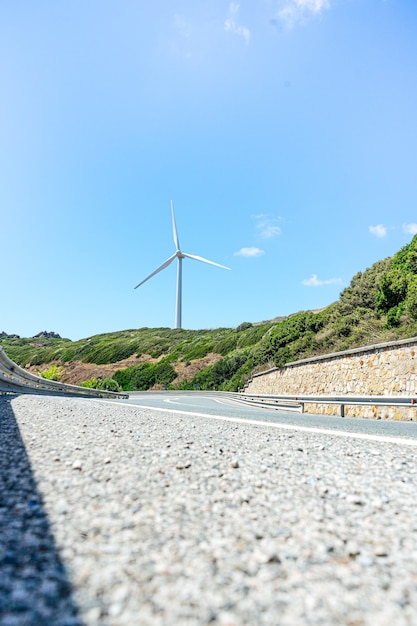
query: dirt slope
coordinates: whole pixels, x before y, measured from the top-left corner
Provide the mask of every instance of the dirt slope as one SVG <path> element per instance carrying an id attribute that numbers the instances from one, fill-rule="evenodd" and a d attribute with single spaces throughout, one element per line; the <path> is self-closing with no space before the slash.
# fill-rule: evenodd
<path id="1" fill-rule="evenodd" d="M 164 355 L 156 359 L 144 354 L 139 357 L 132 356 L 118 362 L 109 364 L 99 365 L 77 361 L 65 362 L 57 361 L 39 366 L 31 366 L 26 369 L 35 374 L 48 370 L 52 364 L 56 365 L 64 368 L 60 378 L 61 382 L 77 385 L 86 380 L 93 378 L 111 378 L 115 372 L 144 362 L 155 363 L 161 360 Z M 218 354 L 211 353 L 200 359 L 197 359 L 187 363 L 181 361 L 176 363 L 171 363 L 177 373 L 177 377 L 174 382 L 175 383 L 191 379 L 197 372 L 206 367 L 219 361 L 222 357 Z"/>

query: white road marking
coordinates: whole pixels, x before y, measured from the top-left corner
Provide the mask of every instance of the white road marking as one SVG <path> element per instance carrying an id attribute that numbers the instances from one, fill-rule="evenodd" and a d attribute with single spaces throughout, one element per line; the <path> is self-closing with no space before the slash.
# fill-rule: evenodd
<path id="1" fill-rule="evenodd" d="M 180 415 L 184 415 L 229 422 L 249 425 L 264 426 L 278 429 L 335 436 L 369 441 L 398 444 L 414 447 L 417 447 L 417 439 L 408 439 L 401 437 L 395 437 L 383 435 L 377 435 L 338 430 L 278 423 L 274 422 L 217 415 L 195 412 L 190 412 L 182 410 L 167 408 L 151 407 L 153 406 L 117 402 L 117 406 L 122 405 L 128 407 L 138 408 L 160 412 L 168 412 Z M 116 403 L 106 400 L 100 400 L 100 402 L 105 402 L 113 405 Z"/>
<path id="2" fill-rule="evenodd" d="M 198 397 L 203 398 L 212 402 L 217 402 L 217 403 L 225 405 L 230 404 L 234 405 L 238 405 L 240 404 L 236 401 L 227 399 L 219 399 L 211 397 L 205 396 L 200 396 Z M 162 400 L 166 403 L 175 404 L 185 404 L 184 400 L 180 400 L 182 399 L 179 397 L 172 399 L 166 399 Z M 188 407 L 192 407 L 194 406 L 198 407 L 201 405 L 196 405 L 187 403 L 186 405 L 188 409 Z"/>
<path id="3" fill-rule="evenodd" d="M 179 398 L 177 399 L 164 399 L 165 404 L 166 403 L 173 404 L 184 404 L 184 402 L 181 402 Z M 200 405 L 187 404 L 188 407 L 192 407 L 194 406 L 199 407 Z"/>

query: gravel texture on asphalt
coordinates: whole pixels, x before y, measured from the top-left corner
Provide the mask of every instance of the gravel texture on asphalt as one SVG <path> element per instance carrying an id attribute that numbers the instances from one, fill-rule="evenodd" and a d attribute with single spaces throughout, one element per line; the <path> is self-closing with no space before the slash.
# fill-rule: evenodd
<path id="1" fill-rule="evenodd" d="M 0 626 L 84 625 L 117 626 L 247 625 L 294 626 L 306 625 L 397 626 L 417 624 L 417 519 L 415 512 L 417 485 L 415 449 L 396 445 L 290 431 L 158 412 L 92 400 L 33 396 L 0 396 Z"/>

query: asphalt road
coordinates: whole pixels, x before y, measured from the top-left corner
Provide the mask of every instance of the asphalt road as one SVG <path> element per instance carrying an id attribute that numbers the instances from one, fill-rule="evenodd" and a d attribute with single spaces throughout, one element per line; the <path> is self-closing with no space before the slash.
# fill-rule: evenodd
<path id="1" fill-rule="evenodd" d="M 414 425 L 308 416 L 242 406 L 219 393 L 135 393 L 128 402 L 52 396 L 0 396 L 0 626 L 397 626 L 417 625 L 417 525 L 414 506 L 417 483 Z M 370 427 L 385 432 L 381 435 L 369 431 Z"/>
<path id="2" fill-rule="evenodd" d="M 417 423 L 385 420 L 378 420 L 305 414 L 301 414 L 296 412 L 248 406 L 223 394 L 214 392 L 185 391 L 177 392 L 167 391 L 153 392 L 131 392 L 128 400 L 124 400 L 123 403 L 165 412 L 169 411 L 175 414 L 184 414 L 204 416 L 238 422 L 242 420 L 270 425 L 272 423 L 278 428 L 302 431 L 307 430 L 313 432 L 351 437 L 366 438 L 371 440 L 392 441 L 397 439 L 406 440 L 409 445 L 417 444 Z"/>

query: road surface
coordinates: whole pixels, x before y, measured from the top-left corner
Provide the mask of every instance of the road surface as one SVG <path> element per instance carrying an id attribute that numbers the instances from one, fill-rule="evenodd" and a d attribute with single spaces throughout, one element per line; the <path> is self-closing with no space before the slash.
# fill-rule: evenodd
<path id="1" fill-rule="evenodd" d="M 417 476 L 414 424 L 394 425 L 400 429 L 381 436 L 372 433 L 336 430 L 337 417 L 329 423 L 298 415 L 282 415 L 268 410 L 242 407 L 205 395 L 173 394 L 142 394 L 126 402 L 40 396 L 0 397 L 0 626 L 415 626 L 417 613 L 417 525 L 415 511 Z M 142 407 L 153 402 L 163 402 L 157 408 Z"/>
<path id="2" fill-rule="evenodd" d="M 294 427 L 299 430 L 308 429 L 312 432 L 323 432 L 336 431 L 341 437 L 346 433 L 368 436 L 370 440 L 374 437 L 381 437 L 390 439 L 403 438 L 413 441 L 417 439 L 417 422 L 404 422 L 385 420 L 380 420 L 303 414 L 293 411 L 278 410 L 269 408 L 259 408 L 245 404 L 220 393 L 195 391 L 189 392 L 181 392 L 167 391 L 155 392 L 147 391 L 145 392 L 131 392 L 128 400 L 123 403 L 163 410 L 192 415 L 197 414 L 221 418 L 259 422 L 272 423 L 281 428 Z"/>

